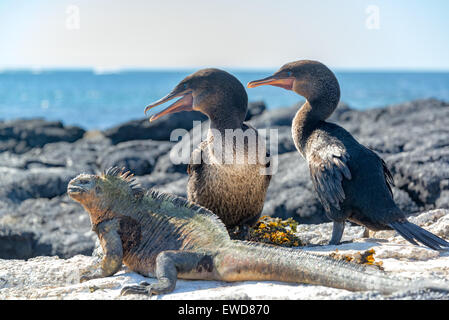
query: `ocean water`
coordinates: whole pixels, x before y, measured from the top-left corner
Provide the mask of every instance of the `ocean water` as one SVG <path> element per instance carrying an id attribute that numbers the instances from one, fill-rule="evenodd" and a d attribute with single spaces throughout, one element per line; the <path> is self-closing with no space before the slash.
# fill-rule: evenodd
<path id="1" fill-rule="evenodd" d="M 181 80 L 194 70 L 180 71 L 127 71 L 101 74 L 86 70 L 84 71 L 46 71 L 37 73 L 29 71 L 5 71 L 0 74 L 0 120 L 40 117 L 50 120 L 60 120 L 65 124 L 77 125 L 87 129 L 104 129 L 132 119 L 143 118 L 145 106 L 167 94 Z M 420 98 L 435 98 L 449 101 L 449 73 L 421 73 L 405 72 L 401 73 L 385 72 L 335 72 L 340 84 L 342 93 L 341 100 L 358 110 L 389 105 Z M 254 89 L 247 89 L 249 101 L 264 100 L 269 109 L 292 105 L 304 99 L 290 91 L 268 86 L 262 86 Z M 275 70 L 262 70 L 260 71 L 231 71 L 244 85 L 251 80 L 258 79 L 270 74 Z M 157 112 L 163 109 L 166 105 L 155 108 L 153 112 Z"/>

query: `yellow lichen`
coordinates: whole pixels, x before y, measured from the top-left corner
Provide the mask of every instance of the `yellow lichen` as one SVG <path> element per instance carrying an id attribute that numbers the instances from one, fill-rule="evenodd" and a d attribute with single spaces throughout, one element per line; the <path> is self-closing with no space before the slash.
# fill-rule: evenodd
<path id="1" fill-rule="evenodd" d="M 273 244 L 277 245 L 290 247 L 293 246 L 300 246 L 301 242 L 295 234 L 298 223 L 291 218 L 284 220 L 277 218 L 272 218 L 268 216 L 263 216 L 250 231 L 250 235 L 249 240 Z"/>
<path id="2" fill-rule="evenodd" d="M 95 286 L 90 286 L 89 289 L 90 293 L 92 293 L 99 289 L 100 289 L 100 288 L 94 285 Z"/>
<path id="3" fill-rule="evenodd" d="M 375 261 L 374 255 L 375 253 L 374 249 L 370 249 L 365 251 L 366 252 L 357 252 L 352 255 L 339 254 L 337 248 L 335 253 L 331 253 L 330 256 L 331 257 L 338 260 L 343 260 L 348 262 L 360 264 L 365 265 L 369 265 L 374 266 L 382 270 L 383 270 L 382 264 L 383 265 L 382 261 Z"/>

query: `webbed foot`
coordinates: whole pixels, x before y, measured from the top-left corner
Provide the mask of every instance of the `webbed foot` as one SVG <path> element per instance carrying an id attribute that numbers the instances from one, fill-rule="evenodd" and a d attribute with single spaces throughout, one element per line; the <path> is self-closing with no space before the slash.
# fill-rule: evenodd
<path id="1" fill-rule="evenodd" d="M 250 232 L 250 228 L 249 226 L 245 224 L 241 224 L 229 230 L 229 234 L 232 240 L 249 240 Z"/>

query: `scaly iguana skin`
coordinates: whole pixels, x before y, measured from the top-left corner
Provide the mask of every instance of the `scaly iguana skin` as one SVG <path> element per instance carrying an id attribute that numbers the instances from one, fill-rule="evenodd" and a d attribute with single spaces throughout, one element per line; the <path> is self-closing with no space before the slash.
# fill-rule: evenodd
<path id="1" fill-rule="evenodd" d="M 120 269 L 123 263 L 132 270 L 145 276 L 157 276 L 158 282 L 151 285 L 147 283 L 136 286 L 127 286 L 122 289 L 122 294 L 138 293 L 143 294 L 164 294 L 174 290 L 177 278 L 231 281 L 256 280 L 270 280 L 314 284 L 356 291 L 373 290 L 388 293 L 399 290 L 425 288 L 441 290 L 449 290 L 449 286 L 427 282 L 419 282 L 390 277 L 379 271 L 298 250 L 235 240 L 231 240 L 223 223 L 211 211 L 189 202 L 183 198 L 151 190 L 146 191 L 133 184 L 130 172 L 124 172 L 116 168 L 111 168 L 101 175 L 80 174 L 68 184 L 68 195 L 82 204 L 89 213 L 93 229 L 98 235 L 104 254 L 100 269 L 83 276 L 81 280 L 86 280 L 113 275 Z"/>

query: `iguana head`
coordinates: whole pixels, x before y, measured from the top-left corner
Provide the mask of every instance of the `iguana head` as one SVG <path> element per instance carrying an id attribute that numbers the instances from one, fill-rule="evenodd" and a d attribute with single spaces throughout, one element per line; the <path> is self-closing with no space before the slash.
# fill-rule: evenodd
<path id="1" fill-rule="evenodd" d="M 133 174 L 129 171 L 115 167 L 106 170 L 102 175 L 84 174 L 80 174 L 69 182 L 67 192 L 70 197 L 84 206 L 86 210 L 90 213 L 92 220 L 96 220 L 93 216 L 100 216 L 106 214 L 112 214 L 114 210 L 108 210 L 113 206 L 120 203 L 124 204 L 136 201 L 139 195 L 143 193 L 142 189 L 134 183 Z"/>

